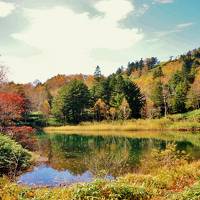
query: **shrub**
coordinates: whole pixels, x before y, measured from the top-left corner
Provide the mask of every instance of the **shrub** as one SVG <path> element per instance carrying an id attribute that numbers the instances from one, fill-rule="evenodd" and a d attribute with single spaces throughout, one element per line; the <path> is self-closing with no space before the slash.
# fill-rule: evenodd
<path id="1" fill-rule="evenodd" d="M 146 190 L 142 187 L 130 185 L 131 184 L 120 182 L 110 182 L 106 183 L 105 181 L 98 180 L 95 182 L 83 185 L 80 185 L 75 188 L 73 192 L 73 200 L 94 200 L 92 199 L 101 200 L 139 200 L 148 199 L 151 197 L 150 196 Z"/>
<path id="2" fill-rule="evenodd" d="M 110 184 L 106 186 L 104 190 L 107 191 L 108 195 L 105 199 L 110 199 L 110 200 L 114 199 L 118 200 L 136 200 L 149 199 L 150 197 L 150 196 L 147 192 L 144 187 L 138 187 L 127 184 L 119 183 L 115 182 L 117 183 Z"/>
<path id="3" fill-rule="evenodd" d="M 19 127 L 15 126 L 11 126 L 13 127 L 8 127 L 5 131 L 9 136 L 17 142 L 21 144 L 22 146 L 23 147 L 30 150 L 35 150 L 36 146 L 35 131 L 36 130 L 29 126 L 21 126 Z"/>
<path id="4" fill-rule="evenodd" d="M 23 149 L 23 147 L 19 144 L 12 140 L 7 136 L 1 135 L 0 133 L 0 175 L 6 174 L 12 177 L 16 175 L 19 171 L 27 168 L 30 164 L 31 155 L 30 154 L 27 150 Z"/>
<path id="5" fill-rule="evenodd" d="M 199 200 L 200 198 L 200 184 L 199 182 L 195 184 L 191 187 L 186 188 L 184 191 L 177 194 L 174 194 L 172 197 L 173 200 Z"/>
<path id="6" fill-rule="evenodd" d="M 173 169 L 178 166 L 180 166 L 189 162 L 190 158 L 191 159 L 189 155 L 187 155 L 185 151 L 182 151 L 176 150 L 176 145 L 172 143 L 167 145 L 165 150 L 161 150 L 153 149 L 151 153 L 146 156 L 142 162 L 140 169 L 141 172 L 145 173 L 149 173 L 153 174 L 153 172 L 156 173 L 162 168 L 167 169 Z"/>

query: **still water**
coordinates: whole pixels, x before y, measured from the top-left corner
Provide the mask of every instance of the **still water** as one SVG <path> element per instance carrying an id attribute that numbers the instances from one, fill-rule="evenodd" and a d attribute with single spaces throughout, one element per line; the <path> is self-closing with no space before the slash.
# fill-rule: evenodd
<path id="1" fill-rule="evenodd" d="M 89 182 L 98 177 L 103 177 L 106 179 L 113 179 L 118 176 L 131 172 L 136 172 L 144 156 L 148 156 L 152 149 L 165 149 L 167 144 L 171 143 L 175 143 L 178 150 L 184 150 L 191 156 L 196 159 L 200 159 L 200 140 L 199 133 L 147 133 L 141 133 L 118 133 L 117 135 L 112 133 L 104 134 L 97 133 L 93 134 L 57 134 L 59 133 L 44 134 L 38 137 L 38 150 L 41 156 L 41 160 L 38 165 L 34 167 L 30 171 L 23 174 L 18 178 L 18 183 L 33 186 L 53 186 L 68 185 L 81 182 Z"/>

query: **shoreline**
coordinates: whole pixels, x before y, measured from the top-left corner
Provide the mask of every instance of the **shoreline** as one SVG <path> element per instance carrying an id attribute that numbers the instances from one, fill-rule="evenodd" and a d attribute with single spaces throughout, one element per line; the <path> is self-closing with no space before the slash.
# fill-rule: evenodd
<path id="1" fill-rule="evenodd" d="M 55 132 L 60 131 L 62 132 L 77 131 L 87 132 L 90 131 L 140 131 L 180 131 L 184 132 L 191 131 L 200 131 L 200 122 L 196 121 L 184 120 L 178 121 L 174 121 L 170 119 L 166 118 L 161 118 L 163 119 L 149 119 L 145 120 L 141 119 L 137 120 L 117 121 L 111 122 L 104 121 L 100 122 L 88 122 L 82 123 L 78 125 L 68 125 L 56 127 L 52 126 L 46 127 L 42 129 L 46 132 Z"/>

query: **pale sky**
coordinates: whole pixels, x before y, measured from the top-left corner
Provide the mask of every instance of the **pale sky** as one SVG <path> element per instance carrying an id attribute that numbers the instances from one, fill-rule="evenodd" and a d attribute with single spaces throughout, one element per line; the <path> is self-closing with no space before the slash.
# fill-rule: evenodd
<path id="1" fill-rule="evenodd" d="M 166 60 L 172 55 L 176 56 L 189 50 L 200 46 L 200 16 L 199 12 L 200 4 L 200 0 L 45 0 L 41 1 L 31 0 L 0 0 L 0 63 L 9 67 L 9 79 L 20 83 L 31 82 L 37 79 L 44 81 L 53 76 L 59 74 L 72 74 L 77 73 L 92 74 L 97 64 L 105 75 L 114 72 L 118 67 L 122 66 L 126 67 L 128 62 L 145 57 L 156 56 L 161 60 Z"/>

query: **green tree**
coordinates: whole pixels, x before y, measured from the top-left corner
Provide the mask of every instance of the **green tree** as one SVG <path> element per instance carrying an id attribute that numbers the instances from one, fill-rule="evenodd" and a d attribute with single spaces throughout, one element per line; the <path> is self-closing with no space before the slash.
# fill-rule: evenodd
<path id="1" fill-rule="evenodd" d="M 194 81 L 192 85 L 191 85 L 189 90 L 187 94 L 187 98 L 186 105 L 187 109 L 193 110 L 194 109 L 199 109 L 200 107 L 200 77 L 198 76 L 197 76 Z"/>
<path id="2" fill-rule="evenodd" d="M 176 86 L 175 91 L 175 92 L 171 101 L 172 111 L 175 113 L 181 113 L 186 111 L 186 97 L 187 91 L 186 84 L 183 82 L 181 82 Z"/>
<path id="3" fill-rule="evenodd" d="M 101 80 L 102 76 L 100 67 L 97 65 L 97 66 L 94 73 L 94 77 L 97 82 Z"/>
<path id="4" fill-rule="evenodd" d="M 182 71 L 184 79 L 190 82 L 192 82 L 192 81 L 194 77 L 192 77 L 191 70 L 193 65 L 193 61 L 195 61 L 190 57 L 192 56 L 184 56 L 182 60 L 183 60 Z"/>
<path id="5" fill-rule="evenodd" d="M 143 107 L 145 104 L 145 98 L 143 94 L 141 92 L 139 87 L 129 79 L 125 79 L 124 82 L 125 84 L 124 89 L 124 93 L 127 101 L 128 101 L 131 111 L 131 117 L 134 118 L 140 118 L 141 116 L 141 111 Z"/>
<path id="6" fill-rule="evenodd" d="M 110 104 L 112 107 L 119 108 L 119 106 L 120 106 L 123 99 L 125 95 L 124 93 L 125 83 L 123 78 L 122 75 L 113 75 L 110 80 L 109 83 L 109 87 L 111 92 L 110 97 Z"/>
<path id="7" fill-rule="evenodd" d="M 161 67 L 156 68 L 153 72 L 153 79 L 159 78 L 159 77 L 163 76 L 163 72 Z"/>
<path id="8" fill-rule="evenodd" d="M 107 80 L 102 80 L 100 81 L 95 83 L 93 87 L 90 89 L 91 99 L 91 104 L 94 105 L 94 104 L 97 100 L 101 98 L 102 99 L 106 102 L 108 102 L 109 98 L 109 91 L 108 84 Z"/>
<path id="9" fill-rule="evenodd" d="M 157 57 L 150 57 L 152 58 L 147 58 L 145 61 L 146 66 L 147 65 L 149 69 L 151 69 L 160 62 L 158 61 Z"/>
<path id="10" fill-rule="evenodd" d="M 119 75 L 123 73 L 124 71 L 124 70 L 123 66 L 122 66 L 118 68 L 116 72 L 117 75 Z"/>
<path id="11" fill-rule="evenodd" d="M 73 80 L 68 84 L 62 87 L 53 102 L 52 107 L 52 113 L 53 113 L 55 117 L 69 123 L 79 123 L 81 120 L 83 115 L 84 109 L 88 106 L 89 98 L 89 92 L 87 86 L 81 81 L 77 80 Z"/>
<path id="12" fill-rule="evenodd" d="M 111 92 L 110 97 L 110 105 L 118 109 L 121 104 L 124 96 L 129 104 L 131 111 L 131 117 L 134 118 L 139 118 L 141 115 L 141 110 L 144 105 L 145 101 L 144 97 L 141 93 L 140 90 L 137 85 L 130 80 L 128 79 L 123 78 L 123 76 L 121 75 L 112 75 L 110 78 L 109 83 L 109 87 Z"/>
<path id="13" fill-rule="evenodd" d="M 153 101 L 154 105 L 154 106 L 156 109 L 156 116 L 161 117 L 159 116 L 163 116 L 164 112 L 164 102 L 163 89 L 163 85 L 161 81 L 162 80 L 157 80 L 156 82 L 155 80 L 151 93 L 151 100 Z"/>
<path id="14" fill-rule="evenodd" d="M 172 77 L 169 82 L 170 96 L 170 106 L 172 113 L 181 113 L 186 111 L 186 97 L 187 93 L 188 85 L 187 81 L 183 75 L 183 73 L 178 71 L 172 76 Z"/>

